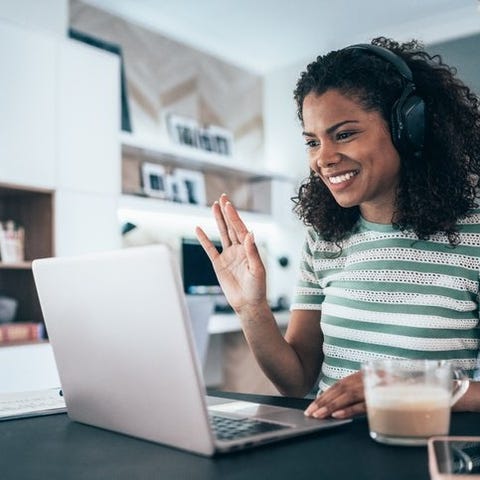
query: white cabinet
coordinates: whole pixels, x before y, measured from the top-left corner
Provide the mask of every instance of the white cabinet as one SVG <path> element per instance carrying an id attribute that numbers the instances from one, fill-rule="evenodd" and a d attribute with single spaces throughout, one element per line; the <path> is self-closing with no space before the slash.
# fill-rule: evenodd
<path id="1" fill-rule="evenodd" d="M 118 131 L 120 127 L 120 85 L 119 60 L 117 56 L 74 41 L 64 41 L 59 45 L 58 64 L 58 127 L 57 178 L 55 196 L 55 254 L 59 256 L 74 255 L 95 251 L 120 248 L 120 231 L 117 218 L 118 198 L 120 191 L 120 146 L 118 140 Z"/>
<path id="2" fill-rule="evenodd" d="M 2 182 L 48 188 L 54 187 L 55 179 L 55 150 L 56 104 L 55 99 L 56 77 L 56 44 L 54 38 L 0 22 L 0 176 Z"/>
<path id="3" fill-rule="evenodd" d="M 55 248 L 57 256 L 74 255 L 95 251 L 120 248 L 120 231 L 117 218 L 118 200 L 120 192 L 120 147 L 118 139 L 118 132 L 120 125 L 120 84 L 119 61 L 117 56 L 74 41 L 64 41 L 59 45 L 58 64 L 58 130 L 57 175 L 55 201 Z"/>
<path id="4" fill-rule="evenodd" d="M 57 190 L 55 197 L 55 205 L 56 221 L 55 236 L 56 256 L 63 256 L 77 255 L 90 252 L 120 248 L 120 231 L 117 218 L 118 198 L 114 196 L 91 193 L 76 192 L 65 190 Z"/>
<path id="5" fill-rule="evenodd" d="M 0 220 L 13 219 L 25 227 L 25 263 L 11 268 L 0 265 L 0 288 L 19 300 L 19 320 L 38 321 L 42 319 L 29 262 L 36 258 L 55 255 L 73 255 L 91 251 L 120 248 L 120 234 L 117 217 L 118 201 L 120 190 L 120 148 L 118 139 L 120 100 L 119 59 L 114 55 L 74 41 L 14 26 L 0 20 Z"/>
<path id="6" fill-rule="evenodd" d="M 57 188 L 96 193 L 118 195 L 120 191 L 120 147 L 117 139 L 120 121 L 120 84 L 119 61 L 118 56 L 72 41 L 64 41 L 59 46 L 58 93 L 58 171 Z"/>

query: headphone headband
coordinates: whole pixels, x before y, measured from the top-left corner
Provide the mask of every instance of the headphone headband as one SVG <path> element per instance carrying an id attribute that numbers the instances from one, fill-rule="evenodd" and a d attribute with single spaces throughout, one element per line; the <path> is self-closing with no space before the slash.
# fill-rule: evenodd
<path id="1" fill-rule="evenodd" d="M 407 64 L 401 57 L 397 55 L 393 52 L 385 48 L 376 45 L 366 44 L 357 44 L 346 47 L 344 50 L 362 50 L 370 52 L 381 58 L 382 58 L 391 64 L 396 67 L 397 70 L 404 79 L 413 84 L 413 76 L 411 71 Z"/>

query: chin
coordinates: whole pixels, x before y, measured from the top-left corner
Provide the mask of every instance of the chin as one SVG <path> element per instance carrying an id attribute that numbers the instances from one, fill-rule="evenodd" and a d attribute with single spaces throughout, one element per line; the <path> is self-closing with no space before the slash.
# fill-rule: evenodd
<path id="1" fill-rule="evenodd" d="M 359 205 L 359 202 L 357 201 L 352 200 L 340 199 L 334 197 L 338 205 L 343 208 L 350 208 L 355 207 Z"/>

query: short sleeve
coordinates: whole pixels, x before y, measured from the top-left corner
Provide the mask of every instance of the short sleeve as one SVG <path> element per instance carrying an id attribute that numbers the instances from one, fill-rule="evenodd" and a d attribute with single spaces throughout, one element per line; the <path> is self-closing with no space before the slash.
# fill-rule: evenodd
<path id="1" fill-rule="evenodd" d="M 317 236 L 313 229 L 308 229 L 302 251 L 297 282 L 295 287 L 291 306 L 290 310 L 321 310 L 321 305 L 324 299 L 323 289 L 320 287 L 315 268 L 315 256 Z"/>

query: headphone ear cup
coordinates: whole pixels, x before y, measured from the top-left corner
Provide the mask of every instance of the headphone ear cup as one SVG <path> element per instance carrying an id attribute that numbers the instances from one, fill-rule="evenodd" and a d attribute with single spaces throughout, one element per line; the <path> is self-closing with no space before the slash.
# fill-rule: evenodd
<path id="1" fill-rule="evenodd" d="M 399 152 L 403 152 L 404 148 L 402 144 L 402 132 L 404 128 L 403 122 L 400 114 L 399 103 L 398 99 L 394 104 L 392 108 L 391 115 L 391 135 L 393 143 L 395 147 Z"/>
<path id="2" fill-rule="evenodd" d="M 422 98 L 415 95 L 412 95 L 407 98 L 402 106 L 401 111 L 402 120 L 405 126 L 403 133 L 402 143 L 405 143 L 410 151 L 414 153 L 419 152 L 423 149 L 425 133 L 425 104 Z"/>
<path id="3" fill-rule="evenodd" d="M 399 152 L 402 153 L 416 156 L 420 153 L 424 145 L 425 129 L 425 105 L 422 98 L 406 90 L 392 108 L 391 123 L 391 131 L 393 143 Z"/>

